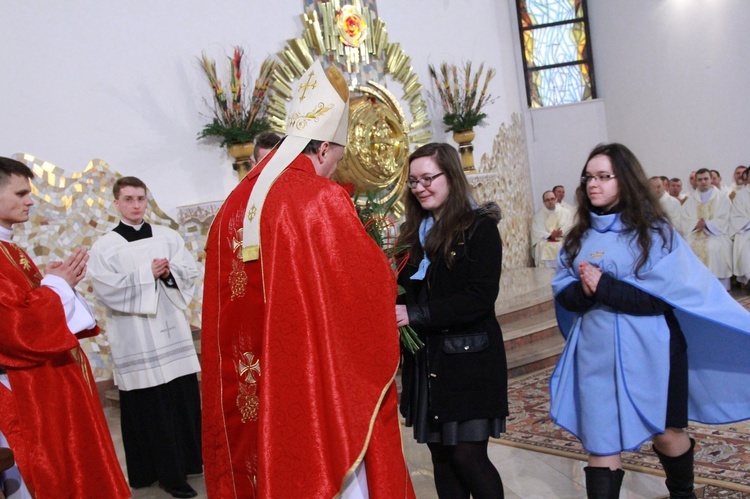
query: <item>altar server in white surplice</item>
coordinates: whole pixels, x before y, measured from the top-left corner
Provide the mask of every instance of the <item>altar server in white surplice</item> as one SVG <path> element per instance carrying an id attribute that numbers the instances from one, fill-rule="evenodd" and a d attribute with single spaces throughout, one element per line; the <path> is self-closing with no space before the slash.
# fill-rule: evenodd
<path id="1" fill-rule="evenodd" d="M 543 196 L 544 207 L 535 214 L 532 223 L 531 233 L 534 255 L 534 262 L 537 267 L 557 268 L 557 260 L 563 237 L 566 235 L 572 225 L 573 213 L 558 203 L 553 191 L 544 191 Z"/>
<path id="2" fill-rule="evenodd" d="M 711 172 L 706 168 L 696 171 L 696 177 L 697 189 L 691 194 L 682 206 L 680 220 L 681 230 L 693 251 L 698 257 L 724 285 L 725 289 L 729 290 L 732 273 L 732 233 L 729 222 L 732 203 L 727 196 L 711 185 Z"/>
<path id="3" fill-rule="evenodd" d="M 100 238 L 92 247 L 89 271 L 97 299 L 105 306 L 107 335 L 111 346 L 115 380 L 120 392 L 121 422 L 129 482 L 132 488 L 148 487 L 157 481 L 173 497 L 193 497 L 197 494 L 187 482 L 187 475 L 202 473 L 200 429 L 200 397 L 196 373 L 201 370 L 185 311 L 194 295 L 194 280 L 200 273 L 180 234 L 171 229 L 146 223 L 143 218 L 148 204 L 145 183 L 134 177 L 123 177 L 116 182 L 113 191 L 121 222 L 114 230 Z"/>
<path id="4" fill-rule="evenodd" d="M 747 284 L 750 280 L 750 185 L 745 185 L 736 191 L 731 212 L 730 223 L 730 230 L 735 233 L 733 247 L 733 272 L 737 277 L 737 281 L 743 284 Z"/>

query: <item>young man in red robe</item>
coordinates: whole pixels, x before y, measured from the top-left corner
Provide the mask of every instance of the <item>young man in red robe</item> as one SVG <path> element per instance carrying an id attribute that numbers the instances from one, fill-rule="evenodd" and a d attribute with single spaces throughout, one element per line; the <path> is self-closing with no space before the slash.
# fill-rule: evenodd
<path id="1" fill-rule="evenodd" d="M 399 344 L 394 309 L 396 287 L 393 273 L 381 250 L 367 235 L 345 190 L 330 179 L 345 149 L 348 118 L 348 91 L 342 75 L 334 67 L 325 72 L 318 61 L 304 73 L 295 87 L 287 119 L 287 135 L 282 143 L 242 180 L 218 212 L 207 241 L 202 334 L 203 443 L 206 485 L 209 497 L 364 497 L 401 498 L 414 496 L 402 450 L 394 380 L 399 360 Z"/>
<path id="2" fill-rule="evenodd" d="M 7 158 L 0 158 L 0 447 L 8 446 L 13 450 L 17 466 L 1 477 L 0 484 L 9 498 L 87 498 L 92 497 L 126 498 L 132 495 L 119 466 L 88 361 L 78 342 L 79 338 L 94 336 L 100 332 L 87 305 L 74 291 L 75 285 L 85 277 L 88 254 L 79 247 L 63 262 L 50 262 L 42 275 L 29 256 L 11 241 L 14 224 L 27 222 L 32 204 L 30 180 L 34 175 L 23 163 Z"/>

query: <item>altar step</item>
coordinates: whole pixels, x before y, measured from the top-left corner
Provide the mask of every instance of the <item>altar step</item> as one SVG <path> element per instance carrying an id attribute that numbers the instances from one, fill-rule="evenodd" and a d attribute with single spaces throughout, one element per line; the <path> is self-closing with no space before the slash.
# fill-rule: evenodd
<path id="1" fill-rule="evenodd" d="M 512 378 L 537 371 L 555 364 L 564 347 L 565 342 L 557 326 L 554 311 L 554 304 L 550 284 L 553 272 L 548 269 L 522 268 L 504 270 L 501 279 L 500 292 L 496 306 L 496 315 L 503 332 L 508 364 L 508 376 Z"/>

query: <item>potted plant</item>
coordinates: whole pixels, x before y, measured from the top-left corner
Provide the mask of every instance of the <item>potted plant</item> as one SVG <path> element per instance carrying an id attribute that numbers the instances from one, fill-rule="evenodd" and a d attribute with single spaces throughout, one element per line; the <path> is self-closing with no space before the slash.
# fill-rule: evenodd
<path id="1" fill-rule="evenodd" d="M 200 65 L 212 89 L 213 99 L 209 105 L 212 109 L 212 120 L 206 124 L 198 135 L 199 139 L 216 137 L 221 140 L 220 145 L 227 147 L 230 155 L 236 160 L 235 170 L 239 161 L 251 157 L 253 150 L 253 140 L 258 134 L 268 130 L 271 126 L 264 117 L 267 94 L 276 63 L 268 57 L 262 64 L 251 94 L 246 93 L 250 82 L 243 80 L 245 73 L 244 52 L 241 47 L 235 47 L 233 57 L 229 58 L 230 65 L 228 93 L 217 75 L 215 61 L 202 54 Z"/>
<path id="2" fill-rule="evenodd" d="M 459 145 L 464 169 L 470 171 L 474 170 L 472 142 L 475 136 L 472 128 L 485 125 L 484 120 L 487 116 L 482 110 L 488 103 L 495 102 L 487 91 L 489 83 L 495 75 L 495 69 L 489 68 L 485 73 L 483 64 L 481 64 L 476 74 L 472 75 L 471 62 L 465 62 L 461 69 L 455 64 L 441 63 L 439 75 L 434 66 L 429 65 L 429 71 L 438 93 L 439 99 L 445 111 L 443 122 L 447 131 L 453 132 L 453 138 Z M 484 81 L 480 88 L 480 82 L 484 74 Z"/>

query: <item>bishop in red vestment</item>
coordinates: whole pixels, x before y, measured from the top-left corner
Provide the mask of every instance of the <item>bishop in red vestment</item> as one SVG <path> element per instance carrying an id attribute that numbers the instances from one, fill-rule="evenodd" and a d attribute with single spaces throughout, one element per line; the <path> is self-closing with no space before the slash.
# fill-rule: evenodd
<path id="1" fill-rule="evenodd" d="M 86 308 L 91 327 L 72 334 L 70 325 L 77 321 L 71 301 L 77 300 L 68 280 L 76 282 L 85 275 L 86 254 L 81 249 L 65 262 L 50 263 L 43 283 L 41 274 L 29 256 L 10 240 L 13 224 L 26 222 L 32 202 L 29 195 L 31 172 L 23 163 L 0 157 L 0 431 L 12 449 L 25 486 L 34 498 L 128 498 L 131 494 L 118 462 L 88 361 L 78 342 L 79 338 L 97 335 L 99 331 Z"/>
<path id="2" fill-rule="evenodd" d="M 373 498 L 414 497 L 402 450 L 394 378 L 400 358 L 394 307 L 396 292 L 394 275 L 381 250 L 365 232 L 347 193 L 329 178 L 342 154 L 346 137 L 347 97 L 317 93 L 330 82 L 317 62 L 302 76 L 291 105 L 290 116 L 313 116 L 301 107 L 307 105 L 323 109 L 321 121 L 300 124 L 288 119 L 288 134 L 284 142 L 245 177 L 225 202 L 212 225 L 207 244 L 202 337 L 203 440 L 206 485 L 209 497 L 225 498 L 238 497 L 298 498 L 348 496 L 352 480 L 361 480 L 360 470 L 366 471 L 366 492 Z M 248 222 L 257 222 L 258 245 L 248 244 Z M 327 131 L 319 122 L 333 119 Z"/>

